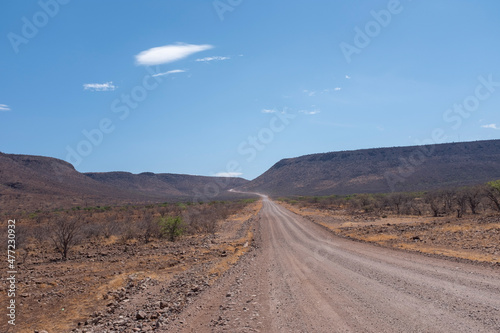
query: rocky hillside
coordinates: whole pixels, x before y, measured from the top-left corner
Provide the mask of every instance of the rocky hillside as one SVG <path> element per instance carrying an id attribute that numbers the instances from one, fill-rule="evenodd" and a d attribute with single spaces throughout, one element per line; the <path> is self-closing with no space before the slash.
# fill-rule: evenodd
<path id="1" fill-rule="evenodd" d="M 186 175 L 142 173 L 137 175 L 125 172 L 89 173 L 80 173 L 70 164 L 64 161 L 50 157 L 8 154 L 0 153 L 0 210 L 5 212 L 10 211 L 30 211 L 36 209 L 51 209 L 64 207 L 115 204 L 142 202 L 151 202 L 185 200 L 217 200 L 235 196 L 227 192 L 230 188 L 242 185 L 248 181 L 240 178 L 205 177 Z"/>
<path id="2" fill-rule="evenodd" d="M 137 193 L 142 195 L 161 198 L 163 197 L 174 198 L 191 198 L 204 201 L 223 197 L 227 196 L 226 191 L 235 187 L 241 186 L 249 181 L 242 178 L 216 177 L 196 176 L 190 175 L 162 173 L 158 174 L 147 172 L 138 174 L 134 174 L 126 172 L 105 172 L 103 173 L 85 173 L 86 176 L 102 184 L 122 189 L 133 193 Z"/>
<path id="3" fill-rule="evenodd" d="M 256 179 L 238 189 L 241 190 L 256 191 L 273 195 L 319 195 L 388 192 L 395 191 L 416 191 L 476 184 L 500 178 L 500 140 L 483 141 L 420 146 L 369 149 L 316 154 L 281 160 Z"/>

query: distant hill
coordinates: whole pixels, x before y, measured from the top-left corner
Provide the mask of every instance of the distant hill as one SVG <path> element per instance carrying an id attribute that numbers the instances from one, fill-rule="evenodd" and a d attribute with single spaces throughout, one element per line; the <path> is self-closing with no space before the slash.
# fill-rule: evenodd
<path id="1" fill-rule="evenodd" d="M 281 160 L 262 175 L 237 190 L 256 191 L 276 196 L 295 195 L 320 195 L 387 192 L 396 191 L 416 191 L 447 187 L 463 186 L 481 183 L 500 178 L 500 140 L 442 144 L 427 146 L 420 146 L 368 149 L 315 154 Z"/>
<path id="2" fill-rule="evenodd" d="M 64 207 L 172 201 L 192 201 L 219 200 L 241 196 L 227 191 L 233 188 L 242 191 L 260 192 L 275 196 L 296 195 L 319 195 L 428 190 L 438 188 L 462 186 L 482 183 L 500 178 L 500 140 L 405 147 L 368 149 L 315 154 L 281 160 L 259 177 L 250 182 L 241 178 L 209 177 L 162 173 L 158 174 L 150 173 L 133 174 L 126 172 L 80 173 L 70 163 L 50 157 L 8 154 L 0 153 L 0 212 L 29 211 L 36 209 L 51 209 Z"/>
<path id="3" fill-rule="evenodd" d="M 147 172 L 138 174 L 134 174 L 126 172 L 106 172 L 102 173 L 83 173 L 88 177 L 102 184 L 118 188 L 149 197 L 162 198 L 175 198 L 180 200 L 188 198 L 195 200 L 212 200 L 226 198 L 233 195 L 225 193 L 227 190 L 244 185 L 249 181 L 242 178 L 218 177 L 196 176 L 191 175 L 162 173 L 158 174 Z"/>
<path id="4" fill-rule="evenodd" d="M 243 185 L 247 180 L 240 178 L 209 177 L 185 175 L 142 173 L 137 175 L 125 172 L 89 173 L 81 173 L 75 170 L 72 165 L 64 161 L 50 157 L 8 154 L 0 153 L 0 211 L 28 211 L 36 209 L 52 209 L 62 207 L 127 203 L 152 202 L 186 200 L 216 200 L 234 197 L 234 194 L 226 192 L 231 188 Z"/>

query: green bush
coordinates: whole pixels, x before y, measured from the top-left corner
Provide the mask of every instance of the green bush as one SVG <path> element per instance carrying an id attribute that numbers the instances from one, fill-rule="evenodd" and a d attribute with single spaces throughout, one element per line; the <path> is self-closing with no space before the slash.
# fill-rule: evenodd
<path id="1" fill-rule="evenodd" d="M 184 230 L 184 226 L 182 218 L 179 216 L 174 217 L 168 216 L 170 217 L 161 217 L 158 222 L 160 228 L 160 232 L 162 236 L 168 239 L 173 242 L 177 238 L 183 234 Z"/>
<path id="2" fill-rule="evenodd" d="M 494 181 L 488 182 L 488 185 L 493 188 L 497 190 L 498 191 L 500 191 L 500 180 L 498 180 Z"/>
<path id="3" fill-rule="evenodd" d="M 486 191 L 485 189 L 487 198 L 491 201 L 493 207 L 500 211 L 500 180 L 495 180 L 497 181 L 492 181 L 488 183 L 487 184 Z"/>

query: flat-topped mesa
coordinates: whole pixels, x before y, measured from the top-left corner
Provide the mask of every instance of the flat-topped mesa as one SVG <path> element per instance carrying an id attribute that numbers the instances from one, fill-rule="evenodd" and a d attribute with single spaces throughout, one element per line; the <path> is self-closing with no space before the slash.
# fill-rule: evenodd
<path id="1" fill-rule="evenodd" d="M 483 141 L 402 147 L 367 149 L 334 152 L 306 155 L 301 157 L 284 159 L 278 162 L 262 175 L 237 189 L 248 191 L 255 191 L 275 195 L 320 195 L 364 193 L 380 193 L 398 191 L 423 191 L 432 189 L 472 185 L 482 183 L 500 178 L 500 140 Z"/>

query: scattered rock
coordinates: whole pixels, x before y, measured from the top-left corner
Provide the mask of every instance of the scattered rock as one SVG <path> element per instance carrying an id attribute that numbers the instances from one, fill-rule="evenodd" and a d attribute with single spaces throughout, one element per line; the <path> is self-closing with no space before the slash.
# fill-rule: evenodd
<path id="1" fill-rule="evenodd" d="M 141 320 L 143 320 L 147 318 L 147 314 L 143 311 L 142 310 L 138 312 L 137 311 L 136 318 L 136 319 Z"/>

